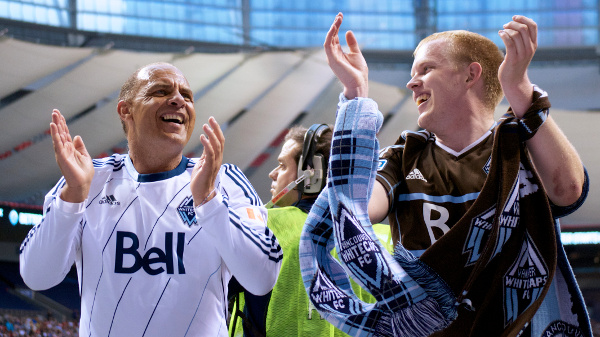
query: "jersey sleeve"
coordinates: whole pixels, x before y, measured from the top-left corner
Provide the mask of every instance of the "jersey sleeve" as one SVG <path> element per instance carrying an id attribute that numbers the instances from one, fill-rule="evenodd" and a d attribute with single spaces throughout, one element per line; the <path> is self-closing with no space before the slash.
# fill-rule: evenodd
<path id="1" fill-rule="evenodd" d="M 207 231 L 215 241 L 215 245 L 227 267 L 231 273 L 245 289 L 256 295 L 264 295 L 272 289 L 278 277 L 282 258 L 282 250 L 272 231 L 266 226 L 267 220 L 267 212 L 253 187 L 240 169 L 233 165 L 224 164 L 219 174 L 220 178 L 217 195 L 206 204 L 196 207 L 196 214 L 198 222 L 204 224 Z"/>
<path id="2" fill-rule="evenodd" d="M 84 221 L 84 208 L 85 202 L 75 204 L 62 201 L 59 196 L 61 189 L 64 184 L 64 178 L 45 197 L 43 216 L 41 222 L 32 228 L 22 243 L 20 249 L 20 273 L 25 283 L 33 290 L 44 290 L 52 287 L 60 283 L 70 270 L 75 260 L 77 252 L 80 248 L 82 225 Z"/>
<path id="3" fill-rule="evenodd" d="M 401 136 L 395 145 L 389 146 L 381 149 L 379 155 L 379 162 L 376 179 L 384 188 L 388 197 L 388 210 L 391 212 L 396 193 L 397 188 L 403 180 L 402 174 L 402 151 L 404 147 L 401 141 Z"/>
<path id="4" fill-rule="evenodd" d="M 582 188 L 582 192 L 578 200 L 571 205 L 565 206 L 558 206 L 554 204 L 549 200 L 553 217 L 556 218 L 561 218 L 571 214 L 581 207 L 588 195 L 589 189 L 589 178 L 588 173 L 586 168 L 584 166 L 584 183 Z"/>

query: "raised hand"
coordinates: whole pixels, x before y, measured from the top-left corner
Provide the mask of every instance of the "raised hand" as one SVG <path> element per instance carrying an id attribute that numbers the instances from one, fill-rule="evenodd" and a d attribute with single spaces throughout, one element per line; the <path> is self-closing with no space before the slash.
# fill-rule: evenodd
<path id="1" fill-rule="evenodd" d="M 525 16 L 515 15 L 510 22 L 505 24 L 499 34 L 505 45 L 506 49 L 505 59 L 500 66 L 498 76 L 506 97 L 517 117 L 521 117 L 530 105 L 533 92 L 533 88 L 527 74 L 527 69 L 534 55 L 537 48 L 537 24 L 531 19 Z"/>
<path id="2" fill-rule="evenodd" d="M 356 39 L 352 31 L 347 31 L 345 35 L 347 44 L 349 48 L 349 53 L 344 53 L 340 44 L 338 33 L 343 20 L 343 13 L 338 13 L 331 27 L 326 36 L 324 47 L 326 53 L 329 66 L 340 81 L 344 86 L 344 94 L 348 99 L 352 99 L 356 97 L 368 97 L 368 66 L 361 52 Z"/>
<path id="3" fill-rule="evenodd" d="M 204 149 L 199 161 L 196 164 L 193 170 L 190 187 L 194 201 L 194 207 L 198 206 L 211 200 L 217 193 L 214 191 L 216 178 L 222 163 L 225 138 L 219 125 L 213 117 L 210 117 L 208 123 L 203 125 L 204 134 L 200 136 L 200 140 L 203 145 Z"/>
<path id="4" fill-rule="evenodd" d="M 54 109 L 52 115 L 52 121 L 50 124 L 50 129 L 56 161 L 66 182 L 66 184 L 61 192 L 61 199 L 68 202 L 76 203 L 83 202 L 87 197 L 94 174 L 94 170 L 92 160 L 80 136 L 76 136 L 72 139 L 65 120 L 59 110 Z"/>

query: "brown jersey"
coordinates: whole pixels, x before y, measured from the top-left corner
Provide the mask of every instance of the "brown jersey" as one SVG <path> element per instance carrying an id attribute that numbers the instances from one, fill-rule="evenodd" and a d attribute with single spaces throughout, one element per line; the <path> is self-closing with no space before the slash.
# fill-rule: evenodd
<path id="1" fill-rule="evenodd" d="M 493 141 L 493 133 L 489 132 L 459 154 L 437 143 L 434 135 L 426 131 L 411 132 L 406 130 L 398 139 L 395 145 L 384 148 L 380 151 L 380 158 L 377 179 L 385 188 L 388 195 L 390 213 L 388 217 L 395 244 L 400 239 L 405 248 L 414 251 L 425 250 L 450 229 L 466 212 L 478 196 L 488 175 Z"/>

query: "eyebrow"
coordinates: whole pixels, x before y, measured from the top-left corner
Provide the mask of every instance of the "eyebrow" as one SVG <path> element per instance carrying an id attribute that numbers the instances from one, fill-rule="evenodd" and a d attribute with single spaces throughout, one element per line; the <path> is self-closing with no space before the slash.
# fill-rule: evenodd
<path id="1" fill-rule="evenodd" d="M 411 67 L 411 71 L 410 73 L 411 77 L 415 75 L 416 72 L 418 72 L 418 70 L 423 68 L 425 66 L 430 66 L 435 63 L 430 59 L 426 59 L 422 61 Z M 413 70 L 414 68 L 414 72 Z"/>
<path id="2" fill-rule="evenodd" d="M 163 88 L 170 88 L 174 86 L 170 83 L 162 82 L 155 82 L 155 83 L 150 86 L 149 86 L 147 91 L 151 91 Z M 193 97 L 193 92 L 190 88 L 186 87 L 183 87 L 179 86 L 179 91 L 185 94 L 187 94 L 191 97 Z"/>

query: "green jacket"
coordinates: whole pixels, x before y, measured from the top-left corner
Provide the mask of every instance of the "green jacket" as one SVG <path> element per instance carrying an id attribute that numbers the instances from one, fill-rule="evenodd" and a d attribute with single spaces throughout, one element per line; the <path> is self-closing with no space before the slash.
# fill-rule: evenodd
<path id="1" fill-rule="evenodd" d="M 320 317 L 319 313 L 310 304 L 302 279 L 299 263 L 299 244 L 301 232 L 308 215 L 297 207 L 290 206 L 287 207 L 268 209 L 268 226 L 274 233 L 284 253 L 280 273 L 277 282 L 272 291 L 265 320 L 266 336 L 305 336 L 309 337 L 322 336 L 348 336 Z M 373 228 L 385 248 L 391 253 L 393 248 L 389 226 L 384 224 L 375 224 Z M 355 292 L 363 301 L 371 303 L 375 301 L 373 297 L 353 282 L 353 288 Z M 242 321 L 239 317 L 235 326 L 230 322 L 230 335 L 235 327 L 235 336 L 243 336 Z M 244 295 L 242 292 L 236 305 L 243 309 L 244 303 Z M 238 309 L 234 306 L 233 313 Z"/>

